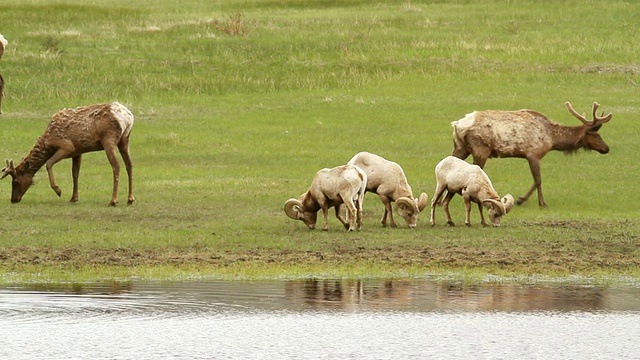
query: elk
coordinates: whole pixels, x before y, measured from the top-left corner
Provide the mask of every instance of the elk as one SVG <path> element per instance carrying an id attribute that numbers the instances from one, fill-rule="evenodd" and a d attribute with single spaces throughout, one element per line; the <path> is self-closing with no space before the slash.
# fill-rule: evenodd
<path id="1" fill-rule="evenodd" d="M 329 230 L 328 221 L 328 208 L 335 207 L 335 215 L 348 231 L 353 231 L 357 221 L 358 231 L 362 227 L 362 201 L 366 190 L 367 176 L 363 170 L 354 165 L 342 165 L 330 169 L 326 168 L 317 172 L 308 191 L 303 194 L 297 199 L 293 198 L 286 201 L 284 205 L 284 211 L 286 215 L 295 220 L 302 220 L 310 230 L 314 230 L 317 219 L 317 212 L 322 209 L 324 217 L 324 225 L 323 230 Z M 340 209 L 343 203 L 347 208 L 347 221 L 342 218 Z"/>
<path id="2" fill-rule="evenodd" d="M 405 220 L 410 228 L 415 228 L 418 214 L 425 208 L 428 202 L 428 197 L 426 193 L 422 192 L 419 198 L 414 198 L 411 187 L 408 182 L 402 167 L 398 164 L 371 153 L 365 152 L 358 152 L 347 164 L 356 165 L 365 171 L 367 175 L 367 182 L 366 191 L 376 193 L 384 205 L 385 210 L 381 219 L 381 225 L 387 226 L 387 215 L 389 216 L 390 226 L 394 228 L 397 226 L 393 218 L 391 203 L 395 202 L 397 211 Z"/>
<path id="3" fill-rule="evenodd" d="M 526 194 L 517 199 L 517 205 L 523 204 L 535 190 L 537 190 L 539 206 L 546 207 L 542 191 L 540 169 L 540 161 L 550 150 L 558 150 L 567 153 L 572 153 L 580 149 L 595 150 L 602 154 L 609 153 L 609 148 L 598 132 L 602 125 L 612 119 L 612 113 L 597 115 L 598 103 L 594 101 L 592 109 L 592 120 L 588 120 L 574 109 L 570 103 L 566 101 L 565 106 L 572 115 L 583 123 L 578 126 L 568 126 L 556 123 L 537 111 L 530 110 L 506 111 L 476 111 L 468 114 L 462 119 L 452 122 L 454 146 L 452 155 L 461 159 L 466 159 L 469 155 L 473 155 L 473 163 L 483 168 L 488 158 L 501 157 L 511 157 L 527 159 L 535 183 Z"/>
<path id="4" fill-rule="evenodd" d="M 514 197 L 510 193 L 500 199 L 489 178 L 479 166 L 470 164 L 465 161 L 453 156 L 448 156 L 439 162 L 435 168 L 437 183 L 432 199 L 430 225 L 435 226 L 435 211 L 442 195 L 447 192 L 442 202 L 448 225 L 455 226 L 448 209 L 449 203 L 455 194 L 460 194 L 464 199 L 466 210 L 465 224 L 470 227 L 471 202 L 477 202 L 482 225 L 487 225 L 483 213 L 483 206 L 487 208 L 489 217 L 493 226 L 500 226 L 501 218 L 511 210 L 514 202 Z"/>
<path id="5" fill-rule="evenodd" d="M 6 160 L 6 166 L 2 171 L 1 180 L 10 174 L 12 178 L 12 188 L 11 203 L 18 203 L 32 184 L 34 176 L 41 167 L 46 164 L 50 185 L 57 195 L 61 197 L 61 191 L 54 179 L 52 169 L 53 165 L 62 160 L 68 158 L 72 159 L 73 192 L 70 202 L 78 202 L 78 177 L 80 169 L 82 154 L 95 151 L 105 151 L 113 171 L 113 192 L 109 206 L 115 206 L 118 202 L 117 197 L 120 166 L 116 153 L 117 148 L 124 161 L 128 175 L 129 185 L 128 204 L 132 204 L 135 200 L 133 194 L 133 166 L 129 151 L 129 139 L 134 121 L 132 113 L 122 104 L 115 102 L 110 104 L 98 104 L 72 109 L 64 109 L 55 114 L 45 131 L 28 154 L 18 166 L 14 166 L 13 160 Z"/>
<path id="6" fill-rule="evenodd" d="M 4 80 L 1 74 L 0 75 L 0 114 L 2 114 L 2 100 L 4 93 Z M 4 51 L 5 48 L 8 43 L 8 42 L 0 33 L 0 59 L 2 58 Z"/>

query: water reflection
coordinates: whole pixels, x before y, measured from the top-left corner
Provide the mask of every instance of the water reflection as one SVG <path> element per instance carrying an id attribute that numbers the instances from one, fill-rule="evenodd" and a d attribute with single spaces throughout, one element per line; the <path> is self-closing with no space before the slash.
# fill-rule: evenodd
<path id="1" fill-rule="evenodd" d="M 35 286 L 24 288 L 0 288 L 0 329 L 1 359 L 83 359 L 94 358 L 117 359 L 279 359 L 283 358 L 302 359 L 335 358 L 356 359 L 404 359 L 427 358 L 447 359 L 526 358 L 553 359 L 617 359 L 638 357 L 636 340 L 640 333 L 640 289 L 630 287 L 467 285 L 453 282 L 414 280 L 297 280 L 261 282 L 230 282 L 216 281 L 172 283 L 116 282 L 95 285 Z"/>
<path id="2" fill-rule="evenodd" d="M 190 314 L 231 311 L 345 311 L 349 312 L 366 311 L 423 312 L 454 311 L 479 312 L 493 311 L 514 312 L 539 311 L 640 311 L 640 289 L 633 287 L 604 287 L 569 285 L 553 286 L 534 286 L 489 284 L 471 285 L 455 282 L 415 280 L 330 280 L 310 279 L 305 280 L 252 282 L 241 281 L 235 282 L 217 281 L 165 283 L 153 282 L 113 282 L 90 285 L 83 284 L 50 286 L 37 286 L 0 289 L 0 315 L 40 312 L 77 311 L 86 314 L 103 314 L 113 311 L 143 314 Z"/>

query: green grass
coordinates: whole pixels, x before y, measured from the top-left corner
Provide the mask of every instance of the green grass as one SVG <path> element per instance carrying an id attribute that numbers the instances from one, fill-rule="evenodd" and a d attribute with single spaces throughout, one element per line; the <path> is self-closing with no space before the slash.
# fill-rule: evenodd
<path id="1" fill-rule="evenodd" d="M 52 1 L 5 1 L 0 6 L 3 19 L 2 33 L 9 41 L 0 65 L 6 84 L 0 135 L 0 153 L 19 162 L 42 133 L 52 114 L 63 108 L 117 100 L 129 106 L 136 118 L 130 146 L 135 165 L 135 205 L 110 208 L 111 170 L 103 153 L 85 154 L 80 177 L 80 202 L 68 204 L 71 191 L 70 160 L 53 168 L 64 195 L 59 199 L 49 187 L 44 168 L 20 204 L 9 204 L 10 181 L 0 187 L 0 208 L 4 221 L 0 226 L 0 282 L 85 280 L 118 277 L 170 278 L 199 277 L 356 277 L 417 276 L 428 273 L 519 275 L 637 276 L 640 268 L 640 213 L 635 194 L 639 194 L 637 159 L 640 140 L 638 71 L 639 25 L 634 1 L 383 1 L 241 1 L 176 3 L 172 1 Z M 382 207 L 375 195 L 366 195 L 364 231 L 346 234 L 333 217 L 330 232 L 308 231 L 302 223 L 289 220 L 281 210 L 285 200 L 305 192 L 317 170 L 346 163 L 357 151 L 367 150 L 402 164 L 416 194 L 425 190 L 431 197 L 435 183 L 433 167 L 452 150 L 450 122 L 474 110 L 533 108 L 564 124 L 578 125 L 562 104 L 569 100 L 579 112 L 589 112 L 593 100 L 615 116 L 600 132 L 612 151 L 607 155 L 580 152 L 571 156 L 550 152 L 542 162 L 543 187 L 548 208 L 539 210 L 534 198 L 508 215 L 499 229 L 481 228 L 474 208 L 473 227 L 445 227 L 442 209 L 438 209 L 438 226 L 430 228 L 427 213 L 420 215 L 416 230 L 380 228 Z M 500 194 L 522 195 L 533 183 L 525 160 L 519 159 L 490 159 L 485 169 Z M 108 253 L 122 251 L 158 254 L 156 261 L 108 260 Z M 465 208 L 458 197 L 450 205 L 455 222 L 463 224 Z M 36 256 L 49 251 L 73 251 L 75 258 Z M 120 200 L 126 200 L 126 179 L 121 183 Z M 97 251 L 105 259 L 91 261 Z M 218 255 L 226 261 L 210 261 Z"/>

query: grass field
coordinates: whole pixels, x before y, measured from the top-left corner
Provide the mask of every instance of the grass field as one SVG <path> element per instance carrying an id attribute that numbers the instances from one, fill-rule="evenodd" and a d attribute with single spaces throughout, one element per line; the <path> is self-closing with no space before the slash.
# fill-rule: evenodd
<path id="1" fill-rule="evenodd" d="M 111 170 L 104 153 L 85 154 L 80 177 L 80 202 L 71 205 L 71 161 L 63 161 L 54 168 L 62 199 L 50 189 L 44 168 L 36 176 L 36 183 L 19 204 L 10 204 L 10 180 L 0 181 L 0 283 L 129 279 L 341 277 L 393 277 L 450 274 L 465 278 L 484 278 L 489 274 L 516 278 L 581 276 L 600 279 L 640 276 L 639 133 L 640 18 L 634 1 L 337 1 L 257 0 L 235 1 L 86 1 L 4 0 L 0 6 L 3 16 L 1 32 L 9 42 L 0 65 L 6 84 L 0 135 L 0 156 L 20 161 L 43 132 L 51 116 L 60 109 L 117 100 L 129 107 L 137 118 L 130 141 L 135 168 L 135 205 L 126 206 L 126 179 L 121 180 L 120 205 L 110 209 Z M 366 196 L 364 230 L 347 234 L 333 217 L 330 232 L 310 231 L 302 223 L 288 219 L 282 210 L 283 202 L 306 191 L 317 169 L 344 164 L 358 151 L 370 151 L 402 164 L 415 193 L 426 191 L 431 198 L 435 186 L 434 165 L 452 151 L 451 122 L 474 110 L 533 108 L 566 125 L 580 124 L 562 105 L 569 100 L 579 112 L 588 113 L 594 100 L 615 117 L 599 131 L 612 150 L 607 155 L 583 151 L 570 156 L 551 151 L 542 162 L 543 189 L 548 208 L 539 209 L 534 197 L 505 216 L 501 228 L 482 228 L 474 208 L 471 227 L 447 227 L 440 208 L 435 228 L 428 225 L 428 213 L 420 214 L 417 229 L 380 227 L 382 205 L 375 195 Z M 521 196 L 533 182 L 525 159 L 491 159 L 485 168 L 498 192 Z M 459 197 L 450 204 L 454 220 L 462 226 L 465 208 Z"/>

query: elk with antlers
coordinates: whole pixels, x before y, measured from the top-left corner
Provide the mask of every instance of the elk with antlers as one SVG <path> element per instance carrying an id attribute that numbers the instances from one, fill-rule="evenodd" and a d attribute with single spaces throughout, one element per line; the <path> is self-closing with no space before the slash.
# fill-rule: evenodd
<path id="1" fill-rule="evenodd" d="M 129 151 L 129 139 L 134 120 L 132 113 L 122 104 L 116 102 L 109 104 L 99 104 L 71 109 L 64 109 L 55 114 L 44 133 L 37 141 L 34 147 L 18 166 L 14 166 L 13 160 L 6 160 L 6 166 L 2 171 L 1 180 L 10 174 L 12 178 L 12 188 L 11 203 L 18 203 L 32 184 L 34 175 L 45 163 L 52 189 L 60 196 L 61 191 L 54 179 L 52 169 L 53 165 L 65 158 L 72 158 L 73 193 L 70 201 L 75 203 L 78 199 L 78 178 L 81 162 L 81 157 L 84 153 L 104 150 L 113 169 L 113 193 L 109 206 L 115 206 L 117 202 L 117 196 L 120 166 L 116 153 L 117 148 L 124 161 L 128 175 L 129 185 L 128 204 L 132 204 L 135 200 L 133 194 L 133 166 Z"/>
<path id="2" fill-rule="evenodd" d="M 594 101 L 592 109 L 593 119 L 589 120 L 575 110 L 570 103 L 565 104 L 570 113 L 584 124 L 579 126 L 567 126 L 556 123 L 537 111 L 529 110 L 507 111 L 476 111 L 466 115 L 462 120 L 452 121 L 454 145 L 452 155 L 462 159 L 472 155 L 475 164 L 483 168 L 488 158 L 499 157 L 506 157 L 527 158 L 534 180 L 534 184 L 526 194 L 517 200 L 517 204 L 523 204 L 536 189 L 538 194 L 538 202 L 540 206 L 546 206 L 542 193 L 540 169 L 540 161 L 550 150 L 557 150 L 569 153 L 574 152 L 582 148 L 588 150 L 595 150 L 602 154 L 609 153 L 609 148 L 598 132 L 602 125 L 612 119 L 612 113 L 597 115 L 598 103 Z"/>

